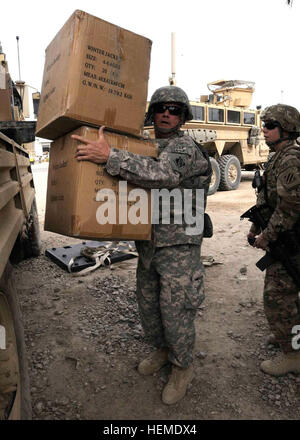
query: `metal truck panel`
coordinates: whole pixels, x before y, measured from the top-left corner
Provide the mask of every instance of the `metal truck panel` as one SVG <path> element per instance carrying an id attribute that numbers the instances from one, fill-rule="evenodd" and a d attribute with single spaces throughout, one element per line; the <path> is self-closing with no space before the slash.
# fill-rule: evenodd
<path id="1" fill-rule="evenodd" d="M 25 149 L 9 138 L 0 132 L 0 279 L 19 233 L 22 231 L 22 227 L 28 217 L 35 194 L 34 190 L 33 179 L 30 166 L 29 154 Z"/>

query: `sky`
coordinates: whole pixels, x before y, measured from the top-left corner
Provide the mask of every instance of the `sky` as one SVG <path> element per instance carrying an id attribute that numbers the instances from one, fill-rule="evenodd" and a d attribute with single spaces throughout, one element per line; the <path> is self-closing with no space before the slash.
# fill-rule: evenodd
<path id="1" fill-rule="evenodd" d="M 116 25 L 146 37 L 152 40 L 151 62 L 148 89 L 148 100 L 157 88 L 168 84 L 171 73 L 171 34 L 175 32 L 175 60 L 176 84 L 185 90 L 190 100 L 197 100 L 202 95 L 208 94 L 207 83 L 221 79 L 255 81 L 255 90 L 251 107 L 259 105 L 263 107 L 281 102 L 300 108 L 299 59 L 299 34 L 300 0 L 294 0 L 292 6 L 288 6 L 286 0 L 174 0 L 164 1 L 154 0 L 150 2 L 145 0 L 65 0 L 46 2 L 38 0 L 14 0 L 12 4 L 6 1 L 1 4 L 0 41 L 8 62 L 10 73 L 13 80 L 21 79 L 34 88 L 40 91 L 42 82 L 46 48 L 56 34 L 77 8 Z M 19 36 L 19 45 L 21 78 L 19 78 L 17 43 L 15 36 Z"/>

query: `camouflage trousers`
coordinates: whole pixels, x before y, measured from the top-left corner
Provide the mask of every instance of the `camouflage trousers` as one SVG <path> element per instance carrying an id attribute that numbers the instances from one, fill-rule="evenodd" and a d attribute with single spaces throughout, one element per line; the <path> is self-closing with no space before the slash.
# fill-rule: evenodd
<path id="1" fill-rule="evenodd" d="M 156 248 L 149 265 L 143 259 L 139 258 L 137 270 L 137 298 L 142 325 L 146 336 L 150 343 L 158 348 L 169 347 L 169 360 L 174 364 L 180 367 L 185 368 L 193 362 L 193 350 L 195 342 L 195 330 L 194 321 L 197 309 L 204 299 L 204 268 L 200 260 L 200 252 L 201 246 L 197 245 L 184 244 L 173 246 Z"/>
<path id="2" fill-rule="evenodd" d="M 281 350 L 286 353 L 293 351 L 292 344 L 292 339 L 293 335 L 292 330 L 295 325 L 300 325 L 300 313 L 299 298 L 298 294 L 300 290 L 289 275 L 281 263 L 278 262 L 271 265 L 266 272 L 264 290 L 264 308 L 265 314 L 272 332 L 275 336 L 280 345 Z M 295 266 L 300 273 L 300 266 L 299 261 L 295 261 Z"/>

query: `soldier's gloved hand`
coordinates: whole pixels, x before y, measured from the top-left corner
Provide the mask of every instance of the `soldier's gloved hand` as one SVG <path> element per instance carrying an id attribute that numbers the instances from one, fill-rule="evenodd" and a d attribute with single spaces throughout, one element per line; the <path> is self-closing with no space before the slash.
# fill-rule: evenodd
<path id="1" fill-rule="evenodd" d="M 255 241 L 256 235 L 256 234 L 250 231 L 247 236 L 248 243 L 252 246 L 253 246 Z"/>
<path id="2" fill-rule="evenodd" d="M 265 250 L 269 251 L 268 244 L 269 246 L 269 241 L 264 238 L 263 234 L 260 234 L 256 239 L 253 245 L 255 247 Z"/>

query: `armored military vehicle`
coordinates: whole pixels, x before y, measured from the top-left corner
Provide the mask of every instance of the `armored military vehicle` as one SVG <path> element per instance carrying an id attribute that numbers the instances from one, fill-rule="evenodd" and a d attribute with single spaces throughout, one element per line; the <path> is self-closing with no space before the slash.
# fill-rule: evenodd
<path id="1" fill-rule="evenodd" d="M 201 130 L 208 130 L 211 134 L 211 142 L 206 137 L 205 148 L 209 153 L 213 170 L 213 174 L 209 194 L 213 194 L 218 190 L 234 190 L 238 188 L 241 178 L 241 170 L 252 170 L 256 168 L 262 168 L 267 161 L 269 153 L 269 149 L 261 132 L 260 109 L 250 109 L 254 86 L 253 82 L 237 80 L 218 80 L 208 84 L 210 95 L 202 95 L 199 101 L 190 101 L 194 119 L 186 123 L 182 128 L 195 139 L 199 138 L 200 142 L 203 137 Z"/>
<path id="2" fill-rule="evenodd" d="M 29 153 L 25 147 L 29 142 L 33 142 L 35 137 L 35 122 L 25 121 L 23 114 L 22 83 L 18 88 L 9 75 L 7 62 L 0 43 L 0 419 L 31 419 L 30 395 L 23 326 L 15 283 L 12 274 L 12 264 L 19 262 L 25 258 L 39 255 L 40 249 L 39 229 L 35 198 L 35 193 Z"/>

